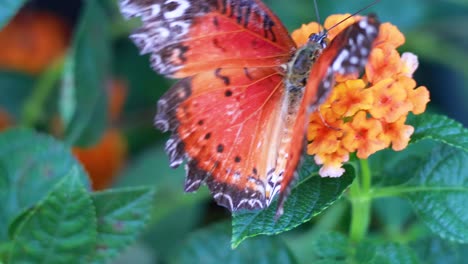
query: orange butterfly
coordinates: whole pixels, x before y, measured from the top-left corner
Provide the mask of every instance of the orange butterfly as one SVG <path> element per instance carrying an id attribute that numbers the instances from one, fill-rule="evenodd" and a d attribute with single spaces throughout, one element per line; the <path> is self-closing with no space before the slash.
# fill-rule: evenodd
<path id="1" fill-rule="evenodd" d="M 280 193 L 277 215 L 282 215 L 282 208 L 299 165 L 306 143 L 305 133 L 310 115 L 326 97 L 335 84 L 335 75 L 357 74 L 364 68 L 374 40 L 378 33 L 379 23 L 374 16 L 365 17 L 346 28 L 328 45 L 327 31 L 311 35 L 307 44 L 298 48 L 277 16 L 259 0 L 120 0 L 121 13 L 126 17 L 141 17 L 144 25 L 130 36 L 143 53 L 151 53 L 151 64 L 156 71 L 169 77 L 182 78 L 159 100 L 155 126 L 161 130 L 173 132 L 165 147 L 170 159 L 170 167 L 178 167 L 185 159 L 187 174 L 184 191 L 192 192 L 198 189 L 202 183 L 206 183 L 217 203 L 233 211 L 241 209 L 261 209 L 267 207 L 276 195 Z"/>

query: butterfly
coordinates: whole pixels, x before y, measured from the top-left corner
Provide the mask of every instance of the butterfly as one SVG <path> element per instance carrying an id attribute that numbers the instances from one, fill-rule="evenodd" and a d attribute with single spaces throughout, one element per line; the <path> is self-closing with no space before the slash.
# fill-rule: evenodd
<path id="1" fill-rule="evenodd" d="M 261 0 L 120 0 L 120 7 L 125 18 L 140 17 L 143 25 L 130 36 L 142 54 L 149 53 L 152 67 L 157 72 L 171 78 L 181 79 L 158 100 L 155 126 L 164 132 L 170 131 L 171 135 L 165 146 L 172 167 L 177 167 L 186 160 L 185 192 L 194 192 L 205 182 L 217 203 L 233 211 L 244 209 L 262 209 L 268 207 L 279 192 L 277 215 L 283 214 L 283 205 L 297 172 L 306 144 L 306 129 L 310 115 L 325 99 L 334 85 L 336 75 L 356 74 L 363 70 L 379 28 L 379 23 L 375 16 L 368 16 L 347 27 L 328 44 L 326 31 L 311 35 L 307 44 L 298 48 L 276 15 Z"/>

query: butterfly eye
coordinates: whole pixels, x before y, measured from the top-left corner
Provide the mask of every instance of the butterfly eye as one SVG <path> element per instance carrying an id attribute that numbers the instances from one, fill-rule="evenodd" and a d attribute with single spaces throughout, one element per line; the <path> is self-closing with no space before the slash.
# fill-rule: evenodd
<path id="1" fill-rule="evenodd" d="M 315 33 L 312 33 L 309 37 L 309 42 L 318 42 L 319 40 L 319 35 Z"/>
<path id="2" fill-rule="evenodd" d="M 327 32 L 324 31 L 319 33 L 314 33 L 309 36 L 309 42 L 314 42 L 319 44 L 323 47 L 321 48 L 326 48 L 330 41 L 329 40 L 327 37 L 328 36 Z"/>

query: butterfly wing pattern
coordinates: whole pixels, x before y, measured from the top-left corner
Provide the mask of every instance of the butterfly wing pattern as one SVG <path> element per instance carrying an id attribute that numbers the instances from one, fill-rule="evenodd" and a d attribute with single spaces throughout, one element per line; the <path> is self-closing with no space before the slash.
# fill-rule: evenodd
<path id="1" fill-rule="evenodd" d="M 139 17 L 143 23 L 131 36 L 142 54 L 150 53 L 151 64 L 155 71 L 173 78 L 182 78 L 159 100 L 155 124 L 160 130 L 173 132 L 165 148 L 169 156 L 171 167 L 177 167 L 185 160 L 187 173 L 184 190 L 190 192 L 197 190 L 203 182 L 207 184 L 215 200 L 232 211 L 243 209 L 262 209 L 269 205 L 277 193 L 281 192 L 279 214 L 300 161 L 305 143 L 305 129 L 309 115 L 323 99 L 332 87 L 335 73 L 345 74 L 361 71 L 365 64 L 378 28 L 378 22 L 373 18 L 366 18 L 348 27 L 323 52 L 311 69 L 307 84 L 299 88 L 300 92 L 293 101 L 287 86 L 289 77 L 286 70 L 297 49 L 282 23 L 261 1 L 252 0 L 120 0 L 120 9 L 126 18 Z"/>
<path id="2" fill-rule="evenodd" d="M 295 46 L 286 29 L 276 16 L 261 1 L 245 0 L 129 0 L 120 0 L 120 6 L 123 16 L 127 18 L 140 17 L 144 24 L 132 34 L 131 38 L 140 49 L 141 54 L 151 53 L 151 64 L 156 71 L 169 77 L 181 78 L 194 75 L 201 72 L 227 67 L 241 68 L 246 67 L 265 67 L 278 65 L 289 59 L 290 53 Z"/>

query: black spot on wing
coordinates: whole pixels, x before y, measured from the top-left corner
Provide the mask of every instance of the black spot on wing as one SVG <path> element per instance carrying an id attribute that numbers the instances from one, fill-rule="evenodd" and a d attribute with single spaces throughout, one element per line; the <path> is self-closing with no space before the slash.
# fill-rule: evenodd
<path id="1" fill-rule="evenodd" d="M 222 153 L 224 150 L 224 146 L 221 144 L 219 144 L 216 149 L 216 150 L 218 153 Z"/>
<path id="2" fill-rule="evenodd" d="M 216 69 L 214 73 L 216 77 L 222 80 L 227 87 L 230 83 L 230 78 L 227 76 L 221 74 L 221 68 L 217 68 L 219 69 Z"/>
<path id="3" fill-rule="evenodd" d="M 248 68 L 244 67 L 243 70 L 244 68 L 244 74 L 249 80 L 253 80 L 253 78 L 250 74 Z"/>

